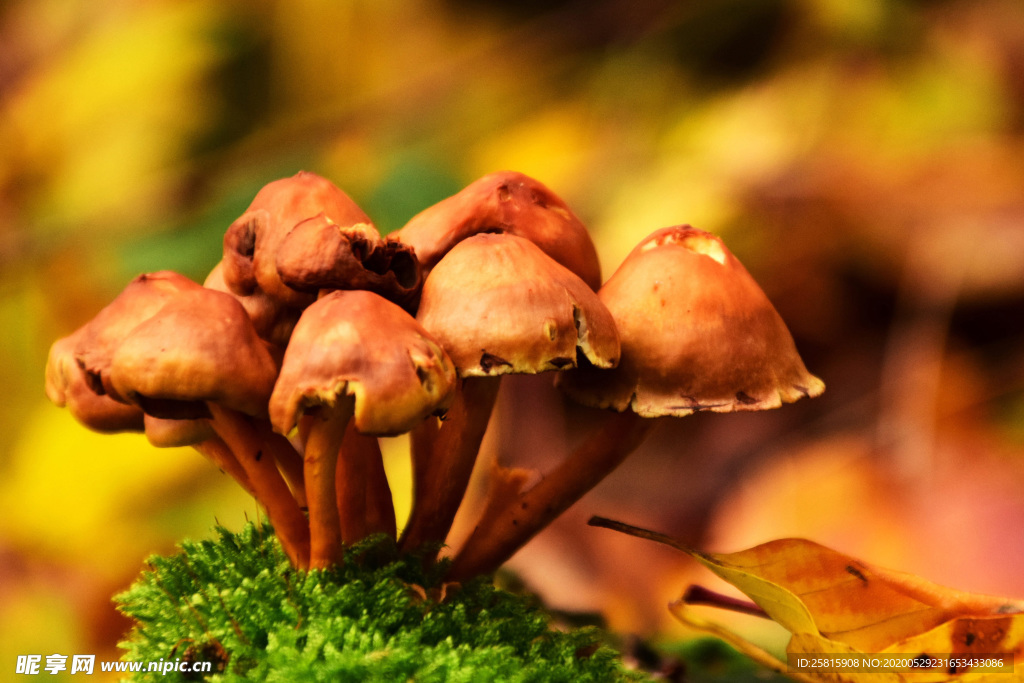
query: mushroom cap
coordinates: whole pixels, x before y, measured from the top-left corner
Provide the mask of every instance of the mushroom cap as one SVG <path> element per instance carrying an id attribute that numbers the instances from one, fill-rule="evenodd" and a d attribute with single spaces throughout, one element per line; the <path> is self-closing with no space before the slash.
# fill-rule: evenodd
<path id="1" fill-rule="evenodd" d="M 453 397 L 456 378 L 451 361 L 440 345 L 407 313 L 395 304 L 374 293 L 359 290 L 339 291 L 323 296 L 305 310 L 294 330 L 270 403 L 270 417 L 276 431 L 285 434 L 293 429 L 302 413 L 315 411 L 319 405 L 333 405 L 343 394 L 354 397 L 354 424 L 364 434 L 387 435 L 409 431 L 430 414 L 446 410 Z"/>
<path id="2" fill-rule="evenodd" d="M 301 308 L 289 306 L 271 297 L 257 288 L 250 294 L 239 294 L 232 290 L 227 284 L 224 278 L 224 261 L 222 260 L 211 270 L 203 284 L 204 287 L 231 295 L 239 301 L 249 316 L 259 337 L 274 346 L 282 349 L 286 347 L 292 331 L 302 311 Z"/>
<path id="3" fill-rule="evenodd" d="M 169 448 L 189 446 L 202 443 L 216 437 L 216 433 L 210 421 L 206 419 L 168 419 L 145 415 L 144 420 L 146 439 L 156 448 Z"/>
<path id="4" fill-rule="evenodd" d="M 757 283 L 717 237 L 686 225 L 660 229 L 642 241 L 628 256 L 598 294 L 616 320 L 622 343 L 622 360 L 614 370 L 583 369 L 561 373 L 557 383 L 568 394 L 583 404 L 622 411 L 628 408 L 645 417 L 682 416 L 703 410 L 722 412 L 770 409 L 806 396 L 817 396 L 825 389 L 822 381 L 807 372 L 786 326 Z"/>
<path id="5" fill-rule="evenodd" d="M 369 217 L 341 190 L 328 180 L 316 174 L 303 171 L 294 176 L 274 181 L 264 186 L 257 194 L 248 208 L 226 231 L 223 250 L 224 278 L 228 286 L 237 294 L 251 294 L 257 287 L 268 295 L 290 306 L 304 307 L 315 299 L 315 295 L 295 291 L 282 282 L 278 272 L 278 248 L 285 237 L 299 222 L 322 213 L 339 225 L 371 224 Z"/>
<path id="6" fill-rule="evenodd" d="M 150 318 L 136 327 L 117 348 L 111 362 L 111 379 L 117 392 L 152 416 L 175 419 L 210 417 L 206 402 L 212 402 L 254 416 L 265 416 L 269 399 L 277 373 L 277 366 L 265 342 L 259 338 L 244 308 L 234 297 L 210 289 L 201 288 L 181 293 Z"/>
<path id="7" fill-rule="evenodd" d="M 538 181 L 524 174 L 511 171 L 501 171 L 480 178 L 456 194 L 420 212 L 394 235 L 400 241 L 413 247 L 426 275 L 460 240 L 481 233 L 508 233 L 529 239 L 552 258 L 576 274 L 595 292 L 601 285 L 600 264 L 595 247 L 583 223 L 554 192 Z"/>
<path id="8" fill-rule="evenodd" d="M 133 279 L 118 296 L 81 329 L 74 350 L 75 360 L 85 373 L 86 380 L 94 392 L 101 395 L 108 394 L 116 400 L 122 400 L 111 383 L 110 372 L 111 358 L 122 341 L 134 328 L 157 312 L 169 301 L 183 291 L 201 289 L 200 285 L 181 275 L 171 271 L 160 271 L 140 275 Z"/>
<path id="9" fill-rule="evenodd" d="M 482 376 L 512 373 L 533 374 L 577 365 L 579 349 L 592 365 L 607 368 L 616 365 L 621 348 L 613 318 L 591 288 L 572 272 L 553 260 L 531 241 L 511 234 L 484 234 L 472 236 L 459 243 L 436 265 L 424 283 L 417 319 L 438 339 L 454 361 L 460 376 Z"/>
<path id="10" fill-rule="evenodd" d="M 384 240 L 372 224 L 339 225 L 325 214 L 321 213 L 296 225 L 281 241 L 277 255 L 278 272 L 283 282 L 295 290 L 315 294 L 322 289 L 361 289 L 375 292 L 409 310 L 413 308 L 422 280 L 419 265 L 412 248 L 394 240 Z"/>
<path id="11" fill-rule="evenodd" d="M 81 328 L 73 334 L 58 340 L 51 346 L 45 373 L 45 389 L 47 397 L 58 407 L 66 407 L 75 419 L 86 427 L 101 433 L 134 432 L 143 431 L 143 413 L 138 407 L 116 401 L 108 396 L 97 394 L 89 387 L 85 373 L 74 360 L 74 349 L 82 333 Z"/>

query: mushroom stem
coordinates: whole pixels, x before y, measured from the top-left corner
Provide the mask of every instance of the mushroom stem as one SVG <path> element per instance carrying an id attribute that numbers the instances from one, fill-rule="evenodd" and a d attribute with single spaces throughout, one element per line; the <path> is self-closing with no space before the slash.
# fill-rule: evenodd
<path id="1" fill-rule="evenodd" d="M 194 449 L 213 463 L 221 470 L 229 475 L 251 495 L 256 496 L 255 491 L 248 475 L 234 454 L 221 437 L 214 437 L 193 445 Z"/>
<path id="2" fill-rule="evenodd" d="M 410 432 L 410 445 L 412 465 L 413 491 L 413 499 L 414 503 L 429 490 L 429 473 L 434 446 L 442 421 L 434 416 L 423 421 Z M 410 514 L 410 520 L 405 521 L 407 527 L 413 514 Z"/>
<path id="3" fill-rule="evenodd" d="M 613 413 L 600 430 L 593 434 L 533 487 L 512 498 L 503 494 L 499 509 L 486 509 L 475 529 L 454 559 L 447 580 L 458 581 L 494 571 L 540 531 L 601 481 L 644 441 L 653 424 L 653 420 L 645 419 L 630 411 Z"/>
<path id="4" fill-rule="evenodd" d="M 273 457 L 263 457 L 263 443 L 253 426 L 243 414 L 212 402 L 207 402 L 213 418 L 211 425 L 232 451 L 248 476 L 258 501 L 266 508 L 267 514 L 288 557 L 296 567 L 303 568 L 308 567 L 310 542 L 306 518 L 293 497 L 279 471 Z"/>
<path id="5" fill-rule="evenodd" d="M 461 380 L 461 389 L 431 443 L 429 462 L 425 463 L 425 474 L 415 477 L 414 506 L 401 543 L 402 550 L 414 549 L 427 542 L 444 541 L 448 534 L 467 488 L 481 443 L 492 412 L 500 385 L 500 377 L 468 377 Z M 422 459 L 418 454 L 415 459 L 418 469 Z"/>
<path id="6" fill-rule="evenodd" d="M 363 539 L 368 535 L 367 511 L 369 480 L 365 444 L 356 444 L 352 435 L 356 433 L 351 423 L 343 437 L 335 475 L 336 499 L 335 504 L 340 520 L 341 539 L 347 546 Z"/>
<path id="7" fill-rule="evenodd" d="M 396 535 L 396 517 L 390 488 L 383 464 L 383 458 L 377 437 L 361 434 L 350 424 L 343 441 L 337 479 L 339 513 L 341 518 L 342 538 L 346 544 L 356 542 L 368 536 L 379 533 L 386 533 L 393 539 Z M 347 495 L 348 486 L 342 479 L 342 470 L 355 485 L 363 484 L 364 494 Z M 357 477 L 354 469 L 361 473 Z M 359 505 L 360 498 L 364 504 Z"/>
<path id="8" fill-rule="evenodd" d="M 305 488 L 303 459 L 295 449 L 287 438 L 273 431 L 269 424 L 263 424 L 260 435 L 263 439 L 264 447 L 273 457 L 293 496 L 300 507 L 305 508 L 308 504 Z"/>
<path id="9" fill-rule="evenodd" d="M 338 500 L 341 493 L 337 490 L 338 468 L 339 455 L 347 427 L 354 410 L 354 398 L 341 394 L 333 405 L 323 404 L 310 427 L 304 455 L 304 470 L 309 519 L 311 546 L 310 566 L 314 569 L 328 567 L 342 562 L 342 536 Z"/>

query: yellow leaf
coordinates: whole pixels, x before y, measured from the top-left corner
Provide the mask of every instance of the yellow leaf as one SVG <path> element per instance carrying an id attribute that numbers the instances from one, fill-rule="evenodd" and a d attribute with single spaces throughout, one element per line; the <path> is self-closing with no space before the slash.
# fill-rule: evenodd
<path id="1" fill-rule="evenodd" d="M 749 596 L 769 616 L 792 633 L 788 653 L 849 654 L 963 655 L 950 661 L 1003 653 L 1019 659 L 1024 650 L 1024 602 L 962 592 L 933 584 L 913 575 L 879 568 L 802 538 L 777 540 L 732 554 L 702 553 L 664 535 L 601 518 L 592 518 L 590 523 L 651 540 L 682 550 Z M 970 673 L 954 664 L 930 670 L 906 672 L 892 679 L 920 682 L 960 680 L 973 682 L 987 679 L 988 673 Z M 829 672 L 813 674 L 817 680 L 856 681 L 870 675 L 873 683 L 880 674 Z M 1002 680 L 1021 680 L 1021 674 L 1000 674 Z M 690 624 L 694 619 L 684 618 L 677 604 L 672 612 Z"/>
<path id="2" fill-rule="evenodd" d="M 981 617 L 963 617 L 952 619 L 931 630 L 893 644 L 885 649 L 882 653 L 916 655 L 922 653 L 947 653 L 957 656 L 953 659 L 985 659 L 987 655 L 994 653 L 1019 653 L 1024 643 L 1024 614 Z M 971 673 L 963 674 L 958 680 L 969 683 L 985 680 L 992 676 L 1001 676 L 1000 681 L 1024 679 L 1024 671 L 1016 673 L 1011 680 L 1006 674 Z M 948 670 L 928 674 L 923 673 L 907 677 L 916 683 L 948 680 Z"/>
<path id="3" fill-rule="evenodd" d="M 1005 615 L 1024 612 L 1024 602 L 971 594 L 942 587 L 909 574 L 876 568 L 849 556 L 804 539 L 784 539 L 769 542 L 744 551 L 728 554 L 710 554 L 695 550 L 664 536 L 607 520 L 599 520 L 597 524 L 668 544 L 687 553 L 746 594 L 776 621 L 793 633 L 816 633 L 868 652 L 877 652 L 898 641 L 926 631 L 959 616 Z"/>
<path id="4" fill-rule="evenodd" d="M 740 552 L 723 555 L 708 555 L 696 558 L 745 593 L 760 605 L 765 583 L 789 591 L 813 616 L 814 628 L 791 628 L 786 622 L 780 621 L 766 605 L 761 605 L 773 618 L 792 632 L 817 632 L 833 640 L 847 644 L 866 652 L 876 652 L 897 641 L 928 630 L 957 616 L 974 616 L 1023 612 L 1024 605 L 1003 599 L 969 594 L 938 586 L 911 575 L 877 568 L 813 542 L 801 539 L 781 539 Z"/>

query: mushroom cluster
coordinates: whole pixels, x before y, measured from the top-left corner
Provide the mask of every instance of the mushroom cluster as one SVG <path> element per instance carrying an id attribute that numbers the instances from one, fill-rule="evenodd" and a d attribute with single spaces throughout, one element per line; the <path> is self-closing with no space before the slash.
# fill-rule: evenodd
<path id="1" fill-rule="evenodd" d="M 324 569 L 341 561 L 343 547 L 376 533 L 390 534 L 405 552 L 445 541 L 462 504 L 504 373 L 548 374 L 570 398 L 609 411 L 600 428 L 540 479 L 523 470 L 494 466 L 483 511 L 472 534 L 455 555 L 448 577 L 456 581 L 492 571 L 621 463 L 645 438 L 654 417 L 765 409 L 823 392 L 824 384 L 805 369 L 787 328 L 758 285 L 717 237 L 685 225 L 658 230 L 642 241 L 603 286 L 597 253 L 584 225 L 559 197 L 538 181 L 514 171 L 491 174 L 419 214 L 386 239 L 348 195 L 319 175 L 305 172 L 267 184 L 225 233 L 222 259 L 201 285 L 168 270 L 139 276 L 87 324 L 52 345 L 46 371 L 46 395 L 87 427 L 101 432 L 140 431 L 157 447 L 191 445 L 250 492 L 261 504 L 294 566 Z M 413 510 L 400 535 L 377 437 L 411 433 Z"/>

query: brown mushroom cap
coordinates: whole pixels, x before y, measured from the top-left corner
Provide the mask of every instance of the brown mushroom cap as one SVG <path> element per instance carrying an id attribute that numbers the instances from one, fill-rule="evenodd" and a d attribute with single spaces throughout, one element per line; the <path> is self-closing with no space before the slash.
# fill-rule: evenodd
<path id="1" fill-rule="evenodd" d="M 45 373 L 45 389 L 47 397 L 58 407 L 66 407 L 75 419 L 86 427 L 101 433 L 132 432 L 143 432 L 143 413 L 138 407 L 116 401 L 108 396 L 97 394 L 89 387 L 85 373 L 74 360 L 74 350 L 82 334 L 83 327 L 73 334 L 58 340 L 51 346 Z"/>
<path id="2" fill-rule="evenodd" d="M 426 275 L 457 243 L 470 236 L 481 233 L 508 233 L 529 239 L 551 257 L 581 278 L 591 289 L 596 290 L 601 284 L 600 265 L 595 247 L 584 225 L 558 196 L 537 180 L 518 172 L 502 171 L 485 176 L 475 181 L 458 193 L 419 213 L 394 235 L 400 241 L 413 247 Z"/>
<path id="3" fill-rule="evenodd" d="M 634 249 L 598 294 L 616 320 L 622 343 L 622 358 L 617 368 L 606 371 L 587 369 L 563 373 L 557 380 L 564 391 L 581 403 L 623 411 L 628 408 L 643 416 L 686 415 L 702 410 L 721 412 L 770 409 L 806 396 L 817 396 L 825 389 L 822 381 L 807 372 L 787 328 L 759 286 L 718 237 L 686 225 L 657 230 Z"/>
<path id="4" fill-rule="evenodd" d="M 321 405 L 333 406 L 343 394 L 355 397 L 354 419 L 357 430 L 365 434 L 398 434 L 409 430 L 430 414 L 445 409 L 451 400 L 455 379 L 452 363 L 439 344 L 407 313 L 395 304 L 370 291 L 332 291 L 306 309 L 295 328 L 270 403 L 271 421 L 278 432 L 287 433 L 295 426 L 300 414 Z"/>
<path id="5" fill-rule="evenodd" d="M 372 224 L 339 225 L 324 213 L 298 223 L 281 241 L 277 255 L 278 272 L 283 282 L 295 290 L 315 294 L 322 289 L 361 289 L 374 292 L 411 310 L 422 282 L 419 265 L 411 247 L 396 241 L 383 239 Z"/>
<path id="6" fill-rule="evenodd" d="M 111 361 L 111 380 L 117 392 L 152 416 L 170 418 L 201 418 L 210 416 L 205 404 L 209 401 L 254 416 L 266 416 L 267 404 L 277 373 L 277 367 L 265 343 L 258 336 L 241 303 L 230 295 L 203 288 L 179 293 L 158 312 L 133 330 L 118 347 Z"/>
<path id="7" fill-rule="evenodd" d="M 594 366 L 608 368 L 618 363 L 619 341 L 612 316 L 589 287 L 573 273 L 553 260 L 529 240 L 509 234 L 479 234 L 461 241 L 433 269 L 424 284 L 418 318 L 425 328 L 436 336 L 455 363 L 460 376 L 479 376 L 550 371 L 578 365 L 578 349 Z"/>
<path id="8" fill-rule="evenodd" d="M 217 438 L 216 432 L 208 419 L 167 419 L 146 415 L 144 419 L 146 439 L 156 448 L 168 448 L 192 446 Z"/>
<path id="9" fill-rule="evenodd" d="M 328 180 L 314 173 L 300 172 L 294 176 L 269 183 L 260 190 L 247 210 L 227 230 L 224 240 L 224 279 L 233 292 L 240 294 L 252 294 L 257 288 L 286 305 L 303 307 L 315 300 L 315 295 L 295 291 L 283 283 L 278 273 L 278 248 L 285 237 L 299 222 L 322 213 L 339 225 L 371 224 L 370 219 L 345 193 Z"/>
<path id="10" fill-rule="evenodd" d="M 257 288 L 250 294 L 239 294 L 230 288 L 224 278 L 224 261 L 220 261 L 211 271 L 203 283 L 204 287 L 231 295 L 239 301 L 249 316 L 259 337 L 281 349 L 286 347 L 292 331 L 302 311 L 301 308 L 289 306 L 271 297 Z"/>
<path id="11" fill-rule="evenodd" d="M 88 323 L 81 328 L 74 350 L 75 360 L 84 372 L 86 380 L 94 392 L 101 395 L 110 394 L 114 399 L 121 400 L 110 380 L 111 359 L 118 346 L 133 329 L 158 311 L 170 300 L 183 291 L 202 289 L 198 284 L 183 276 L 171 271 L 161 271 L 136 276 L 120 294 Z"/>

